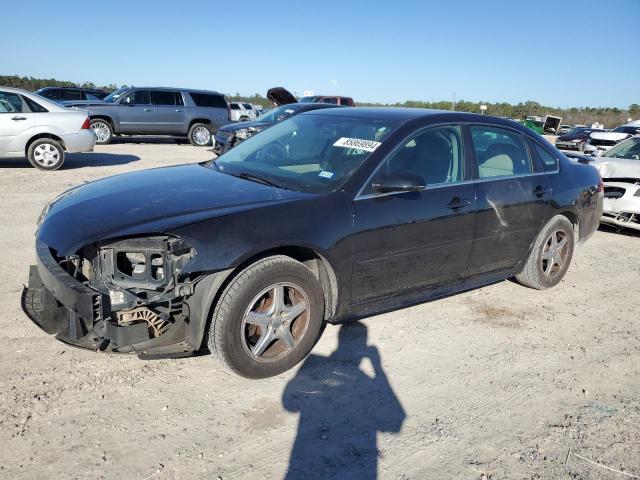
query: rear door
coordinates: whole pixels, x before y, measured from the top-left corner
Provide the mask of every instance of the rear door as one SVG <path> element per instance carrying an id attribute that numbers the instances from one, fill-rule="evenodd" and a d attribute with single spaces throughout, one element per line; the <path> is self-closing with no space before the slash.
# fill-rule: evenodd
<path id="1" fill-rule="evenodd" d="M 456 125 L 422 128 L 407 139 L 379 168 L 354 201 L 354 252 L 355 257 L 351 298 L 354 304 L 362 304 L 383 297 L 406 293 L 420 289 L 431 288 L 466 277 L 474 230 L 474 184 L 465 180 L 465 159 L 461 128 Z M 376 193 L 370 185 L 382 180 L 385 176 L 399 172 L 417 175 L 425 181 L 426 189 L 416 192 Z"/>
<path id="2" fill-rule="evenodd" d="M 532 157 L 523 134 L 505 127 L 498 127 L 491 125 L 470 125 L 471 151 L 475 154 L 477 171 L 476 190 L 476 217 L 474 239 L 470 260 L 470 274 L 472 275 L 513 268 L 526 257 L 528 251 L 548 213 L 552 190 L 548 175 L 536 171 Z"/>
<path id="3" fill-rule="evenodd" d="M 157 90 L 151 90 L 150 93 L 152 106 L 154 110 L 153 120 L 154 124 L 154 132 L 158 134 L 185 134 L 187 131 L 185 107 L 182 95 L 179 91 Z"/>
<path id="4" fill-rule="evenodd" d="M 23 97 L 19 94 L 0 90 L 0 156 L 24 156 L 25 141 L 25 137 L 35 125 L 35 115 L 37 114 L 32 113 Z"/>
<path id="5" fill-rule="evenodd" d="M 121 133 L 138 134 L 152 134 L 156 128 L 154 124 L 154 109 L 150 102 L 150 94 L 148 90 L 139 90 L 132 91 L 122 98 L 118 106 L 118 126 L 117 131 Z"/>

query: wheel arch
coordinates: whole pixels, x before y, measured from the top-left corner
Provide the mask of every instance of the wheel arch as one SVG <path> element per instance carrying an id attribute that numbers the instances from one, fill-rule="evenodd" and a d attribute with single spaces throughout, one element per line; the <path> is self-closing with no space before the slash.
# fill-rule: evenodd
<path id="1" fill-rule="evenodd" d="M 191 129 L 192 128 L 194 124 L 201 123 L 206 125 L 213 126 L 213 124 L 211 120 L 206 118 L 193 118 L 189 123 L 189 127 L 187 128 Z"/>
<path id="2" fill-rule="evenodd" d="M 334 269 L 329 260 L 315 249 L 309 247 L 292 245 L 290 246 L 281 246 L 259 252 L 244 259 L 234 267 L 221 271 L 209 273 L 198 283 L 193 296 L 186 300 L 193 315 L 192 322 L 195 328 L 190 328 L 189 339 L 192 346 L 199 348 L 206 344 L 206 337 L 213 311 L 222 293 L 230 282 L 244 269 L 260 260 L 276 255 L 283 255 L 300 262 L 310 269 L 318 281 L 323 292 L 325 303 L 325 309 L 324 320 L 329 320 L 336 314 L 338 305 L 338 280 Z"/>
<path id="3" fill-rule="evenodd" d="M 31 145 L 35 141 L 40 139 L 47 138 L 54 140 L 60 143 L 63 149 L 66 150 L 66 147 L 63 139 L 55 134 L 49 133 L 39 133 L 32 136 L 26 144 L 25 147 L 25 156 L 28 156 L 28 152 Z"/>
<path id="4" fill-rule="evenodd" d="M 575 236 L 576 242 L 579 240 L 580 236 L 579 228 L 580 224 L 578 215 L 574 212 L 567 210 L 559 212 L 557 215 L 561 215 L 567 218 L 572 224 Z"/>

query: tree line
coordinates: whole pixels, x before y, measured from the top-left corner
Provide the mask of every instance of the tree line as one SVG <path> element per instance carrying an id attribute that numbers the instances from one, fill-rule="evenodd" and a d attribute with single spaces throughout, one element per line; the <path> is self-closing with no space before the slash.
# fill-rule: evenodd
<path id="1" fill-rule="evenodd" d="M 515 105 L 505 102 L 494 103 L 488 102 L 473 102 L 461 100 L 455 102 L 447 101 L 437 101 L 433 102 L 409 100 L 404 102 L 392 103 L 367 103 L 357 102 L 357 106 L 376 106 L 422 108 L 461 111 L 475 113 L 482 113 L 480 106 L 486 104 L 485 114 L 522 120 L 529 115 L 551 115 L 562 117 L 562 122 L 566 124 L 588 124 L 592 122 L 598 122 L 609 128 L 626 123 L 628 118 L 638 119 L 640 115 L 640 105 L 632 104 L 626 110 L 614 107 L 586 107 L 560 108 L 546 106 L 534 101 L 521 102 Z M 97 85 L 92 82 L 78 83 L 53 79 L 40 79 L 32 77 L 8 76 L 0 75 L 0 85 L 25 89 L 33 91 L 48 86 L 74 86 L 86 88 L 97 88 L 110 92 L 115 90 L 119 87 L 113 84 L 107 85 Z M 269 108 L 270 102 L 267 98 L 258 93 L 248 96 L 238 94 L 226 96 L 231 100 L 250 103 Z"/>

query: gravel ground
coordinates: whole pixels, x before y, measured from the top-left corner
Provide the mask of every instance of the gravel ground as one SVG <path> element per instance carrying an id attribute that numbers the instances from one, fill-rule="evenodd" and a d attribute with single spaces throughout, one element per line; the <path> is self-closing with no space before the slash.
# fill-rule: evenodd
<path id="1" fill-rule="evenodd" d="M 539 292 L 505 281 L 482 289 L 367 319 L 356 326 L 328 326 L 312 354 L 301 367 L 269 380 L 249 381 L 227 373 L 209 356 L 177 360 L 141 361 L 134 357 L 99 354 L 70 348 L 39 331 L 22 312 L 18 303 L 29 265 L 34 262 L 33 237 L 36 219 L 46 202 L 74 184 L 114 174 L 151 167 L 206 160 L 213 155 L 205 149 L 159 141 L 118 144 L 96 148 L 96 153 L 70 156 L 65 170 L 48 173 L 36 171 L 24 161 L 2 161 L 0 187 L 2 235 L 0 239 L 0 328 L 0 478 L 124 478 L 128 479 L 221 478 L 283 478 L 288 468 L 291 478 L 370 478 L 376 474 L 385 479 L 466 478 L 630 479 L 603 466 L 640 476 L 640 320 L 638 316 L 640 277 L 640 235 L 601 231 L 577 250 L 566 279 L 555 289 Z"/>

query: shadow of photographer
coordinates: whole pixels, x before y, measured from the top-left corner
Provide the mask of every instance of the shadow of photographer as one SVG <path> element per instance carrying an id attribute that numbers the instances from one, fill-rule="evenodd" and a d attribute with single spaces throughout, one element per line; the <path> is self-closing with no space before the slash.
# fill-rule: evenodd
<path id="1" fill-rule="evenodd" d="M 283 394 L 283 405 L 288 411 L 299 412 L 300 416 L 297 434 L 290 457 L 287 479 L 342 478 L 377 479 L 377 464 L 379 453 L 377 446 L 377 432 L 399 432 L 406 416 L 400 402 L 394 393 L 382 368 L 379 352 L 375 346 L 367 345 L 367 327 L 360 323 L 341 325 L 338 348 L 328 357 L 312 354 L 306 359 L 294 378 L 288 383 Z M 370 362 L 369 369 L 362 363 L 366 358 Z M 365 372 L 372 369 L 373 377 Z"/>

